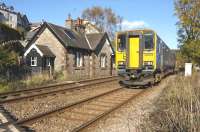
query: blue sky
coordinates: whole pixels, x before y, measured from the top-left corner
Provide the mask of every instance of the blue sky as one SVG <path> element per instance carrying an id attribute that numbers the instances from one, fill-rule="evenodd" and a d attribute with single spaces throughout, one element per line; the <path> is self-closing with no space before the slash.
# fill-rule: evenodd
<path id="1" fill-rule="evenodd" d="M 124 20 L 123 25 L 124 29 L 128 29 L 140 27 L 145 27 L 153 29 L 158 33 L 163 40 L 167 43 L 170 48 L 177 48 L 177 32 L 176 25 L 177 19 L 174 15 L 174 9 L 173 0 L 0 0 L 4 2 L 10 6 L 14 6 L 15 10 L 23 13 L 27 15 L 29 20 L 32 22 L 37 22 L 43 20 L 51 22 L 60 25 L 64 25 L 64 22 L 70 12 L 72 18 L 76 18 L 81 15 L 81 13 L 85 8 L 95 6 L 109 7 L 113 9 L 115 13 L 123 17 Z"/>

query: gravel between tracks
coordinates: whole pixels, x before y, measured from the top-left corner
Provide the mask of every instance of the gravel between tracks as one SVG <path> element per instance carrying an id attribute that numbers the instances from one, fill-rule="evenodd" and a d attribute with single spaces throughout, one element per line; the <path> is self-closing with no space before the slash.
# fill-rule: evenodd
<path id="1" fill-rule="evenodd" d="M 51 110 L 56 108 L 62 106 L 90 97 L 103 93 L 112 89 L 116 89 L 119 86 L 117 81 L 111 81 L 111 82 L 98 85 L 90 86 L 84 89 L 69 91 L 67 91 L 63 93 L 59 93 L 55 95 L 51 96 L 45 96 L 40 98 L 36 98 L 31 100 L 30 99 L 21 101 L 20 102 L 16 102 L 5 104 L 4 103 L 4 108 L 8 110 L 13 115 L 18 119 L 26 118 L 34 115 L 37 114 Z"/>
<path id="2" fill-rule="evenodd" d="M 107 96 L 107 95 L 83 104 L 84 105 L 79 105 L 77 106 L 60 113 L 56 114 L 57 115 L 52 115 L 52 117 L 46 118 L 31 125 L 30 124 L 31 128 L 35 128 L 33 129 L 37 131 L 43 132 L 47 131 L 52 132 L 56 131 L 57 132 L 66 132 L 71 131 L 71 130 L 85 122 L 87 120 L 89 120 L 95 117 L 100 114 L 106 110 L 108 110 L 114 106 L 116 106 L 116 104 L 108 103 L 111 105 L 107 107 L 103 107 L 100 105 L 104 105 L 108 106 L 104 103 L 100 103 L 99 101 L 104 101 L 108 99 L 112 98 L 112 100 L 120 96 L 121 97 L 123 97 L 127 99 L 141 91 L 142 90 L 136 90 L 124 89 L 110 94 L 109 95 L 111 96 Z M 100 111 L 92 110 L 89 108 L 93 108 L 99 110 L 99 109 L 103 111 Z M 88 114 L 84 114 L 83 116 L 83 113 L 88 113 Z M 122 102 L 124 101 L 119 101 Z"/>
<path id="3" fill-rule="evenodd" d="M 160 85 L 148 89 L 148 92 L 144 92 L 146 93 L 139 97 L 138 97 L 114 112 L 97 122 L 92 125 L 88 128 L 83 131 L 86 132 L 138 132 L 142 131 L 139 129 L 140 124 L 142 124 L 148 116 L 149 113 L 153 111 L 155 107 L 154 104 L 155 102 L 159 97 L 164 88 L 168 88 L 167 87 L 170 83 L 170 81 L 173 81 L 174 76 L 175 75 L 171 76 L 162 81 Z"/>

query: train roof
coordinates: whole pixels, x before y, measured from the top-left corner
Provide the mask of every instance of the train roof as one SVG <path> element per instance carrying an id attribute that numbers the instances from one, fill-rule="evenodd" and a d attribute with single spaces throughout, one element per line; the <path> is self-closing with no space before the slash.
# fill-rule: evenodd
<path id="1" fill-rule="evenodd" d="M 165 44 L 165 40 L 164 42 L 159 35 L 158 36 L 157 32 L 151 29 L 145 28 L 141 29 L 138 29 L 128 30 L 117 32 L 117 34 L 122 34 L 128 32 L 153 32 L 163 41 L 165 46 L 169 49 L 170 49 L 166 43 Z"/>
<path id="2" fill-rule="evenodd" d="M 117 32 L 117 34 L 122 34 L 128 32 L 140 32 L 144 31 L 148 32 L 148 31 L 156 33 L 154 30 L 145 28 L 143 29 L 138 29 L 128 30 Z"/>

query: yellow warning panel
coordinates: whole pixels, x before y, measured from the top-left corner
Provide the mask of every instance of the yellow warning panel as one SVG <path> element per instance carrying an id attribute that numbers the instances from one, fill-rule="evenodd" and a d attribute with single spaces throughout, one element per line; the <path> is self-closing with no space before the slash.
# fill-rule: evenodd
<path id="1" fill-rule="evenodd" d="M 137 37 L 130 37 L 129 40 L 129 54 L 127 55 L 129 55 L 128 59 L 129 57 L 129 61 L 128 66 L 130 68 L 135 68 L 133 69 L 138 68 L 139 68 L 139 38 Z"/>

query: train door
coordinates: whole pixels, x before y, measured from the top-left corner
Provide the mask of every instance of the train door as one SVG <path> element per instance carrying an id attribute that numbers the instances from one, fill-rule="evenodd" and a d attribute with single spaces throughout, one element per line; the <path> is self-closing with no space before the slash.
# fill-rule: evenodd
<path id="1" fill-rule="evenodd" d="M 140 53 L 139 55 L 140 51 L 140 40 L 139 36 L 129 36 L 128 40 L 129 38 L 128 50 L 129 48 L 128 53 L 128 68 L 132 69 L 136 69 L 139 68 L 140 64 Z"/>

